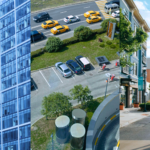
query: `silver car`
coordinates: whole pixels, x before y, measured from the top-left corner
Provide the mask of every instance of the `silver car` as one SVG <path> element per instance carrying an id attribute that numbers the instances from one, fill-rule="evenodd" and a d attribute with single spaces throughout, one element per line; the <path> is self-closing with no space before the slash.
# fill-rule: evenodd
<path id="1" fill-rule="evenodd" d="M 67 23 L 75 22 L 80 20 L 78 16 L 77 16 L 69 15 L 71 16 L 66 16 L 68 17 L 64 18 L 64 22 Z"/>
<path id="2" fill-rule="evenodd" d="M 67 66 L 67 65 L 61 62 L 59 62 L 55 64 L 56 69 L 60 72 L 63 77 L 68 77 L 72 75 L 72 73 L 68 67 Z"/>

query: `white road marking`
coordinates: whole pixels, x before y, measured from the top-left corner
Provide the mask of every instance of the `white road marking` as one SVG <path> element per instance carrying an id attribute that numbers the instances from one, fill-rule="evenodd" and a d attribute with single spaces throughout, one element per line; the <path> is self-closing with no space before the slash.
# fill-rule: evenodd
<path id="1" fill-rule="evenodd" d="M 66 13 L 68 11 L 62 11 L 64 12 L 59 12 L 62 13 Z"/>
<path id="2" fill-rule="evenodd" d="M 39 69 L 39 71 L 44 79 L 48 85 L 50 87 L 51 87 L 47 80 L 46 79 L 41 71 Z"/>
<path id="3" fill-rule="evenodd" d="M 110 77 L 111 74 L 109 73 L 104 74 L 108 77 Z"/>
<path id="4" fill-rule="evenodd" d="M 83 8 L 90 8 L 90 6 L 86 7 Z"/>
<path id="5" fill-rule="evenodd" d="M 63 82 L 60 78 L 56 72 L 52 66 L 52 68 L 53 70 L 61 82 L 63 83 Z"/>

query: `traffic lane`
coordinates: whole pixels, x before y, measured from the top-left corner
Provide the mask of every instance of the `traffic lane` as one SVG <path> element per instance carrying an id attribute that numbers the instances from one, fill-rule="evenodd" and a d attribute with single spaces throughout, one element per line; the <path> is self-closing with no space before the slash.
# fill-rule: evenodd
<path id="1" fill-rule="evenodd" d="M 118 118 L 116 118 L 107 126 L 105 128 L 104 132 L 102 132 L 102 134 L 99 139 L 98 142 L 96 149 L 99 150 L 113 150 L 114 146 L 115 148 L 118 142 L 116 138 L 116 134 L 117 134 L 120 127 L 119 126 L 119 116 L 116 117 Z"/>
<path id="2" fill-rule="evenodd" d="M 90 3 L 85 3 L 78 5 L 74 5 L 63 8 L 51 10 L 46 11 L 49 13 L 49 14 L 51 18 L 51 19 L 56 20 L 57 20 L 67 17 L 68 15 L 72 15 L 83 14 L 88 11 L 91 10 L 99 11 L 99 9 L 95 2 L 88 2 Z M 34 14 L 31 14 L 31 27 L 36 26 L 38 25 L 36 24 L 40 24 L 33 21 L 33 17 L 39 13 L 35 13 L 37 14 L 32 15 Z"/>

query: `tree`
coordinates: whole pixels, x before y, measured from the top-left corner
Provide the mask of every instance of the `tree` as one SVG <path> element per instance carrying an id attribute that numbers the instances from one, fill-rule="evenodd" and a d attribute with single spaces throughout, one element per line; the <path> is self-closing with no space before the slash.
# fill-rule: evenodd
<path id="1" fill-rule="evenodd" d="M 60 39 L 61 38 L 55 37 L 49 37 L 45 47 L 47 52 L 56 52 L 62 47 L 63 43 Z"/>
<path id="2" fill-rule="evenodd" d="M 88 87 L 87 85 L 84 89 L 82 85 L 75 85 L 77 86 L 73 86 L 75 87 L 69 91 L 71 95 L 73 100 L 76 100 L 77 98 L 78 102 L 81 102 L 82 107 L 83 105 L 83 103 L 84 105 L 86 101 L 93 100 L 93 96 L 88 94 L 92 93 L 91 92 Z"/>
<path id="3" fill-rule="evenodd" d="M 48 96 L 43 98 L 42 105 L 42 107 L 41 114 L 46 116 L 46 120 L 48 116 L 49 117 L 58 116 L 59 114 L 63 114 L 64 113 L 72 108 L 72 104 L 68 101 L 72 99 L 70 97 L 65 95 L 62 93 L 56 92 L 54 92 Z"/>
<path id="4" fill-rule="evenodd" d="M 91 29 L 88 27 L 82 26 L 82 25 L 78 27 L 74 30 L 74 37 L 75 37 L 80 41 L 86 40 L 90 38 L 89 37 L 93 34 Z"/>
<path id="5" fill-rule="evenodd" d="M 119 27 L 119 23 L 116 19 L 108 18 L 110 19 L 105 19 L 102 23 L 101 25 L 104 30 L 107 31 L 108 23 L 109 21 L 117 24 L 117 29 Z"/>
<path id="6" fill-rule="evenodd" d="M 146 41 L 148 37 L 147 33 L 142 30 L 142 28 L 138 27 L 136 30 L 136 35 L 134 32 L 131 27 L 131 23 L 126 19 L 122 12 L 122 9 L 120 9 L 120 53 L 125 52 L 124 54 L 120 56 L 120 64 L 123 68 L 124 67 L 127 65 L 131 66 L 133 65 L 130 61 L 130 59 L 126 59 L 127 57 L 129 58 L 132 54 L 140 49 L 141 49 L 141 44 Z"/>

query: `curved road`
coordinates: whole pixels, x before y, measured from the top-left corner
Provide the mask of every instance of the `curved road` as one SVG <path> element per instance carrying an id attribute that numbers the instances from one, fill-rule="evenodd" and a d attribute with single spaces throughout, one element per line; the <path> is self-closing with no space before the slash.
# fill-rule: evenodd
<path id="1" fill-rule="evenodd" d="M 118 142 L 116 136 L 120 136 L 118 134 L 119 132 L 118 131 L 120 127 L 119 126 L 119 116 L 118 116 L 107 126 L 106 127 L 104 131 L 100 137 L 97 144 L 96 150 L 113 150 L 114 146 L 115 148 Z"/>

